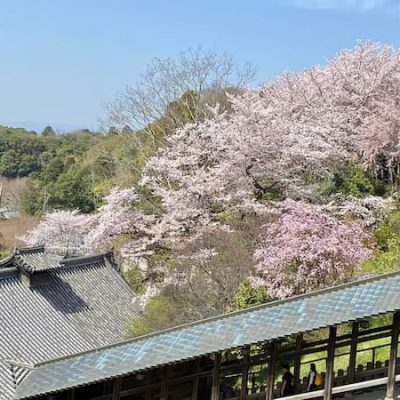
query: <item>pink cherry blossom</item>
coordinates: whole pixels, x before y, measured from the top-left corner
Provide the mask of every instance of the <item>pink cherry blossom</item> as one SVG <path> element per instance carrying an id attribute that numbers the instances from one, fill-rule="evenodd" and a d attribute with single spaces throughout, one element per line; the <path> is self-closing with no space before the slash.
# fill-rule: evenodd
<path id="1" fill-rule="evenodd" d="M 351 278 L 355 269 L 363 261 L 372 256 L 373 252 L 368 246 L 370 238 L 357 223 L 350 221 L 342 221 L 330 215 L 319 206 L 288 200 L 279 205 L 280 214 L 275 222 L 265 227 L 266 231 L 258 248 L 254 254 L 257 261 L 256 269 L 257 275 L 253 281 L 254 285 L 265 285 L 271 298 L 283 298 L 347 281 Z"/>
<path id="2" fill-rule="evenodd" d="M 36 228 L 28 232 L 22 239 L 29 245 L 44 245 L 50 252 L 63 255 L 68 255 L 83 254 L 88 252 L 85 243 L 86 237 L 92 226 L 93 221 L 93 217 L 89 215 L 80 214 L 77 209 L 72 211 L 57 211 L 47 214 Z"/>

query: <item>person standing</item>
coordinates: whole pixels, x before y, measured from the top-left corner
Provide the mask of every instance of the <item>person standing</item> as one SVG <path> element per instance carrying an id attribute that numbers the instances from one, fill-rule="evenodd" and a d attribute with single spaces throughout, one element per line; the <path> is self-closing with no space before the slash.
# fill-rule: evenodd
<path id="1" fill-rule="evenodd" d="M 308 377 L 307 391 L 310 392 L 315 390 L 317 385 L 316 384 L 316 380 L 317 374 L 316 365 L 313 363 L 311 363 L 310 366 L 310 371 Z"/>
<path id="2" fill-rule="evenodd" d="M 282 397 L 287 396 L 289 396 L 294 394 L 294 377 L 290 371 L 290 366 L 286 363 L 283 367 L 283 374 L 282 378 L 281 395 Z"/>

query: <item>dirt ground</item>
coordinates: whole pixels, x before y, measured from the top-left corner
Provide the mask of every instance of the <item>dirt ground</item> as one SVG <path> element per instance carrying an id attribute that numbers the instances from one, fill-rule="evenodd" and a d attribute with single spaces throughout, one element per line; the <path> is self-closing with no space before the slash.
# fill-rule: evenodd
<path id="1" fill-rule="evenodd" d="M 6 253 L 14 248 L 14 247 L 23 245 L 23 243 L 20 239 L 26 232 L 36 227 L 39 221 L 38 217 L 28 216 L 22 216 L 17 218 L 5 220 L 0 220 L 0 253 Z M 1 196 L 1 200 L 0 207 L 4 207 L 18 211 L 20 207 L 20 196 L 25 187 L 27 180 L 23 178 L 12 179 L 0 178 Z"/>
<path id="2" fill-rule="evenodd" d="M 40 220 L 36 217 L 30 216 L 21 216 L 23 217 L 7 220 L 0 220 L 0 251 L 4 253 L 4 250 L 10 250 L 17 246 L 23 245 L 23 243 L 20 239 L 26 232 L 36 227 Z"/>

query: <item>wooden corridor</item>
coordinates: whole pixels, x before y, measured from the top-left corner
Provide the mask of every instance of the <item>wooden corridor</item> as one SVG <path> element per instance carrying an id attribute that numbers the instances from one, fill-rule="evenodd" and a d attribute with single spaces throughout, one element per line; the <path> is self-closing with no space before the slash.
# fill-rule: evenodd
<path id="1" fill-rule="evenodd" d="M 283 365 L 289 365 L 294 377 L 295 394 L 284 399 L 289 400 L 320 398 L 328 400 L 375 390 L 385 386 L 385 399 L 393 399 L 396 382 L 400 382 L 399 336 L 400 324 L 400 271 L 296 297 L 269 303 L 249 309 L 204 320 L 64 358 L 53 360 L 33 366 L 16 388 L 15 400 L 35 399 L 42 400 L 272 400 L 280 397 L 280 385 Z M 324 382 L 312 392 L 306 392 L 306 382 L 311 363 L 315 363 L 319 373 L 324 374 Z"/>
<path id="2" fill-rule="evenodd" d="M 362 398 L 364 392 L 385 387 L 385 399 L 393 399 L 395 384 L 400 381 L 400 361 L 398 357 L 400 313 L 396 312 L 380 318 L 389 323 L 369 328 L 369 321 L 356 322 L 326 329 L 306 335 L 299 335 L 293 338 L 216 353 L 209 357 L 203 357 L 137 374 L 130 375 L 103 383 L 99 383 L 48 396 L 48 400 L 224 400 L 272 400 L 280 397 L 280 370 L 283 362 L 289 363 L 295 378 L 296 395 L 284 397 L 288 400 L 294 400 L 318 398 L 330 399 L 352 393 L 355 399 Z M 316 363 L 324 378 L 324 384 L 315 391 L 306 393 L 306 385 L 308 369 L 311 362 Z M 339 362 L 343 367 L 343 359 L 348 364 L 346 369 L 334 367 Z M 366 361 L 363 365 L 360 360 Z"/>

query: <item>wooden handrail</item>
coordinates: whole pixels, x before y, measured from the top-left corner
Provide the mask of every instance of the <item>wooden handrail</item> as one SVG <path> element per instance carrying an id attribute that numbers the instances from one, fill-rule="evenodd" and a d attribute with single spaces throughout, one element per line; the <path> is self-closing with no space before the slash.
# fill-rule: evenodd
<path id="1" fill-rule="evenodd" d="M 388 380 L 387 376 L 382 378 L 380 378 L 368 381 L 361 382 L 339 386 L 332 388 L 332 394 L 336 394 L 350 392 L 356 390 L 364 389 L 379 386 L 385 385 Z M 320 390 L 314 391 L 284 397 L 285 400 L 305 400 L 314 398 L 323 397 L 324 393 L 324 389 Z M 395 376 L 395 381 L 398 382 L 400 381 L 400 374 Z M 253 396 L 255 397 L 261 395 L 258 393 Z M 247 396 L 250 398 L 252 395 Z"/>

